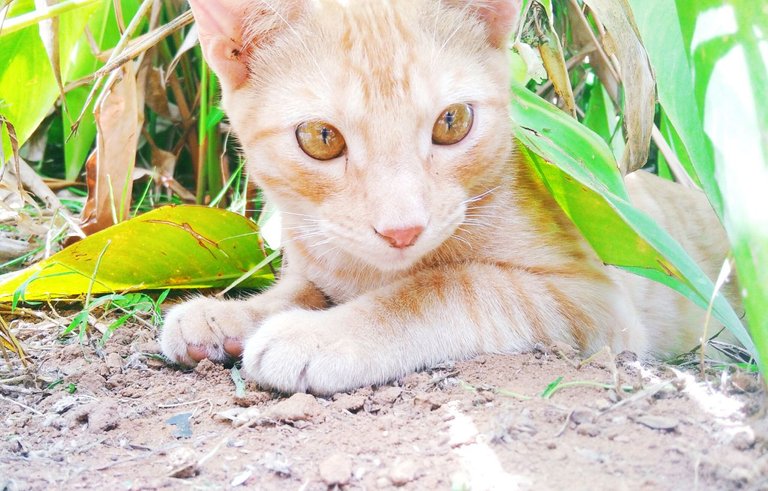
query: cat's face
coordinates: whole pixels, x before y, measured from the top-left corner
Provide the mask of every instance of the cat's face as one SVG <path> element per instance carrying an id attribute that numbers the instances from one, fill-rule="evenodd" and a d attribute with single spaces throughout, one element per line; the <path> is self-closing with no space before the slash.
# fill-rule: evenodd
<path id="1" fill-rule="evenodd" d="M 464 220 L 468 202 L 498 185 L 511 145 L 507 108 L 508 67 L 505 49 L 492 46 L 482 22 L 464 10 L 432 0 L 354 1 L 307 1 L 303 13 L 273 33 L 267 45 L 249 51 L 249 79 L 238 88 L 224 88 L 224 105 L 247 157 L 249 173 L 285 215 L 287 240 L 299 240 L 310 255 L 345 252 L 382 270 L 406 269 L 452 236 Z"/>

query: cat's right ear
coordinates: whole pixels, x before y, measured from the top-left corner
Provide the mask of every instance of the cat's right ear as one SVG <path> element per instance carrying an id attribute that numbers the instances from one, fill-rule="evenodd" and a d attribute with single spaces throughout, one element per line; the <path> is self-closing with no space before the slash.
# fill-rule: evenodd
<path id="1" fill-rule="evenodd" d="M 220 79 L 223 87 L 228 90 L 235 90 L 243 85 L 248 79 L 248 62 L 250 51 L 268 43 L 273 35 L 298 17 L 305 7 L 306 0 L 281 0 L 269 2 L 249 0 L 188 0 L 196 22 L 199 39 L 205 59 Z"/>
<path id="2" fill-rule="evenodd" d="M 243 21 L 245 18 L 247 3 L 240 0 L 188 0 L 195 19 L 199 38 L 205 60 L 219 77 L 223 85 L 230 89 L 236 89 L 244 84 L 248 77 L 247 54 L 244 45 Z"/>

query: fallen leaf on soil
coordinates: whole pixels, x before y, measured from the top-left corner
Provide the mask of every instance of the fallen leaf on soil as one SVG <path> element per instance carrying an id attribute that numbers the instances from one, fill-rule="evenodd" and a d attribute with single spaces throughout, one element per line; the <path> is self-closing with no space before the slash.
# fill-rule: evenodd
<path id="1" fill-rule="evenodd" d="M 16 274 L 0 285 L 0 302 L 22 301 L 83 297 L 88 292 L 95 294 L 166 288 L 202 288 L 229 285 L 263 261 L 264 257 L 259 245 L 257 225 L 243 216 L 224 210 L 199 206 L 167 206 L 152 211 L 99 232 Z M 274 276 L 266 264 L 241 285 L 249 287 L 262 287 L 270 284 Z"/>

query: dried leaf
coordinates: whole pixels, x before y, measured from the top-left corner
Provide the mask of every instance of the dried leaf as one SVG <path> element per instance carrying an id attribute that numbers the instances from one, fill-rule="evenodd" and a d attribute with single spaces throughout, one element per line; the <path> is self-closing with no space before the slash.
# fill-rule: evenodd
<path id="1" fill-rule="evenodd" d="M 177 119 L 172 117 L 166 89 L 165 80 L 160 69 L 152 66 L 147 72 L 145 93 L 146 97 L 146 102 L 150 109 L 159 115 L 167 119 Z"/>
<path id="2" fill-rule="evenodd" d="M 533 0 L 530 4 L 524 21 L 521 25 L 519 38 L 522 42 L 538 49 L 544 66 L 555 91 L 561 100 L 566 109 L 572 116 L 576 116 L 575 110 L 576 106 L 568 72 L 564 57 L 560 40 L 554 28 L 551 7 L 551 3 L 543 4 L 537 0 Z"/>
<path id="3" fill-rule="evenodd" d="M 94 111 L 97 128 L 97 147 L 95 153 L 90 156 L 86 163 L 86 179 L 88 186 L 88 197 L 83 212 L 83 230 L 88 234 L 101 230 L 120 221 L 128 216 L 132 186 L 131 174 L 135 164 L 135 154 L 143 118 L 143 107 L 140 102 L 142 92 L 137 84 L 133 63 L 127 63 L 114 73 L 105 89 L 107 91 Z"/>
<path id="4" fill-rule="evenodd" d="M 655 78 L 645 49 L 642 43 L 631 9 L 626 0 L 584 0 L 599 21 L 606 29 L 602 41 L 607 53 L 615 56 L 624 90 L 624 124 L 627 143 L 620 165 L 622 173 L 626 174 L 642 167 L 647 161 L 653 125 L 655 102 Z"/>

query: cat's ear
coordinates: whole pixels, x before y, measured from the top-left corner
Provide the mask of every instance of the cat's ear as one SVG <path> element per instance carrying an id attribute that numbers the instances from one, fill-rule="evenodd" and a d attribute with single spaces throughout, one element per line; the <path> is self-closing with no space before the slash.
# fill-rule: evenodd
<path id="1" fill-rule="evenodd" d="M 522 4 L 522 0 L 449 0 L 449 3 L 460 8 L 465 8 L 474 12 L 486 25 L 490 43 L 494 46 L 500 48 L 505 47 L 511 33 L 516 26 Z"/>
<path id="2" fill-rule="evenodd" d="M 204 57 L 213 70 L 219 77 L 223 86 L 231 90 L 236 89 L 243 85 L 248 79 L 248 60 L 250 51 L 265 42 L 280 26 L 294 18 L 306 0 L 282 0 L 274 2 L 257 2 L 245 0 L 188 0 L 198 28 L 198 34 Z"/>

